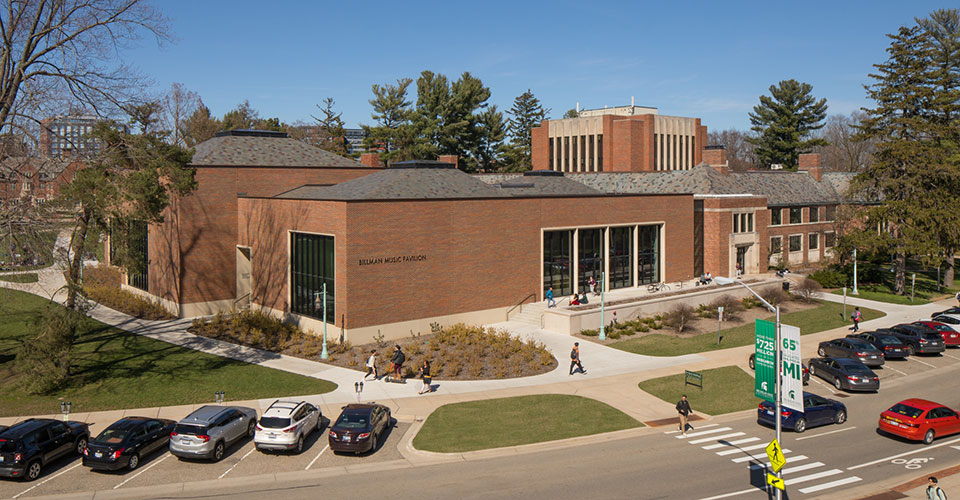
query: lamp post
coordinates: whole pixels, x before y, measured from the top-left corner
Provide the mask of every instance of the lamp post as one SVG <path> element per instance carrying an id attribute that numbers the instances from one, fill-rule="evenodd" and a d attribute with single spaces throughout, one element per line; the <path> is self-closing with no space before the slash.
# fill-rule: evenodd
<path id="1" fill-rule="evenodd" d="M 61 412 L 63 416 L 63 421 L 68 421 L 68 416 L 70 412 L 72 404 L 70 401 L 61 401 L 60 404 Z"/>
<path id="2" fill-rule="evenodd" d="M 605 300 L 605 272 L 601 272 L 601 279 L 599 284 L 601 292 L 601 300 L 600 323 L 600 327 L 598 336 L 599 340 L 606 340 L 605 327 L 604 322 Z"/>
<path id="3" fill-rule="evenodd" d="M 322 346 L 321 359 L 325 360 L 329 358 L 327 347 L 327 315 L 326 292 L 326 285 L 325 280 L 322 286 L 322 308 L 323 314 L 322 318 L 323 324 L 323 331 Z"/>
<path id="4" fill-rule="evenodd" d="M 853 249 L 853 287 L 852 292 L 851 290 L 852 295 L 858 295 L 857 280 L 857 250 L 855 246 Z"/>

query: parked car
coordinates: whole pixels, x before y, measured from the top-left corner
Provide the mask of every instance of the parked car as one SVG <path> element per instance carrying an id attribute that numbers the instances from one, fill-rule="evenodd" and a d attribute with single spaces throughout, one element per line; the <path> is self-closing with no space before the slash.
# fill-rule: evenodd
<path id="1" fill-rule="evenodd" d="M 867 366 L 874 367 L 882 366 L 884 363 L 884 354 L 872 344 L 865 340 L 854 338 L 840 338 L 828 341 L 820 342 L 818 348 L 818 354 L 822 357 L 846 358 L 858 360 Z"/>
<path id="2" fill-rule="evenodd" d="M 879 377 L 871 370 L 860 362 L 852 359 L 826 357 L 811 359 L 809 363 L 811 375 L 815 375 L 833 383 L 836 388 L 851 391 L 878 391 L 880 386 Z"/>
<path id="3" fill-rule="evenodd" d="M 937 437 L 960 433 L 960 416 L 958 412 L 943 405 L 925 399 L 907 399 L 896 404 L 889 409 L 881 413 L 878 425 L 880 431 L 900 436 L 912 440 L 921 441 L 925 444 L 930 444 Z"/>
<path id="4" fill-rule="evenodd" d="M 945 351 L 945 345 L 942 337 L 937 331 L 927 327 L 910 324 L 900 324 L 894 326 L 889 329 L 878 329 L 879 332 L 887 333 L 891 333 L 901 339 L 908 346 L 911 355 L 920 353 L 923 354 L 936 354 Z"/>
<path id="5" fill-rule="evenodd" d="M 179 458 L 198 458 L 219 461 L 223 456 L 227 447 L 234 443 L 241 441 L 244 437 L 254 437 L 257 418 L 257 411 L 251 408 L 236 406 L 223 406 L 205 405 L 177 423 L 170 437 L 169 446 L 171 453 Z"/>
<path id="6" fill-rule="evenodd" d="M 90 440 L 83 453 L 82 464 L 96 470 L 117 470 L 125 468 L 135 470 L 143 457 L 157 450 L 165 448 L 176 425 L 176 421 L 143 417 L 125 417 L 115 422 L 102 431 L 96 438 Z"/>
<path id="7" fill-rule="evenodd" d="M 939 333 L 944 342 L 945 347 L 955 346 L 960 346 L 960 333 L 950 325 L 942 321 L 936 320 L 925 320 L 921 321 L 917 321 L 911 324 L 930 328 Z M 945 320 L 949 317 L 946 316 L 939 316 L 938 318 Z"/>
<path id="8" fill-rule="evenodd" d="M 955 306 L 939 312 L 934 313 L 932 316 L 945 315 L 960 315 L 960 307 L 956 306 Z"/>
<path id="9" fill-rule="evenodd" d="M 945 325 L 954 331 L 960 332 L 960 314 L 941 314 L 932 316 L 931 320 Z"/>
<path id="10" fill-rule="evenodd" d="M 781 406 L 781 425 L 785 428 L 793 429 L 796 433 L 802 433 L 809 427 L 814 427 L 833 423 L 838 424 L 844 423 L 847 418 L 847 411 L 845 405 L 837 401 L 806 392 L 803 395 L 804 413 L 798 412 Z M 777 424 L 774 419 L 775 405 L 767 401 L 762 401 L 759 406 L 757 420 L 759 424 L 774 426 Z"/>
<path id="11" fill-rule="evenodd" d="M 810 374 L 809 370 L 806 364 L 801 363 L 802 371 L 802 383 L 805 385 L 809 384 Z M 751 370 L 755 370 L 755 353 L 749 356 L 748 360 L 748 364 Z"/>
<path id="12" fill-rule="evenodd" d="M 38 418 L 40 419 L 27 419 L 12 426 L 0 433 L 0 477 L 19 478 L 30 481 L 37 479 L 41 474 L 43 468 L 58 458 L 75 453 L 82 454 L 89 438 L 88 424 L 74 421 L 62 421 Z"/>
<path id="13" fill-rule="evenodd" d="M 262 414 L 256 428 L 254 439 L 255 446 L 259 451 L 272 450 L 280 450 L 285 451 L 294 450 L 298 453 L 302 452 L 305 438 L 318 429 L 322 418 L 321 411 L 315 406 L 304 401 L 277 400 Z"/>
<path id="14" fill-rule="evenodd" d="M 331 450 L 335 452 L 346 452 L 361 453 L 376 450 L 380 437 L 392 424 L 391 411 L 388 407 L 378 404 L 350 404 L 345 407 L 336 421 L 331 427 L 328 433 L 328 441 Z"/>
<path id="15" fill-rule="evenodd" d="M 902 359 L 909 356 L 909 349 L 907 345 L 897 337 L 891 334 L 885 334 L 872 331 L 846 335 L 850 339 L 859 339 L 868 342 L 878 349 L 883 353 L 885 359 Z"/>

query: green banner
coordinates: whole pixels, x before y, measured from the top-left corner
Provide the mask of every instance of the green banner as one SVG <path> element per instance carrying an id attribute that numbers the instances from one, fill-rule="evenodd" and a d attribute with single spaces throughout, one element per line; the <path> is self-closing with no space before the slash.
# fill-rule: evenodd
<path id="1" fill-rule="evenodd" d="M 755 325 L 755 393 L 756 397 L 772 402 L 775 400 L 775 380 L 776 376 L 775 367 L 775 348 L 776 326 L 773 322 L 757 319 Z"/>

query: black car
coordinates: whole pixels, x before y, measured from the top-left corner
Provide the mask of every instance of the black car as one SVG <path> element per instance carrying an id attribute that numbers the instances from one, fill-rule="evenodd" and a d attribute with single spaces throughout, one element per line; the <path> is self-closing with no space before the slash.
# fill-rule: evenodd
<path id="1" fill-rule="evenodd" d="M 137 468 L 142 457 L 156 450 L 166 448 L 171 434 L 177 423 L 171 420 L 141 417 L 125 417 L 110 425 L 94 439 L 90 440 L 83 454 L 82 465 L 98 470 L 118 470 L 124 468 L 132 470 Z"/>
<path id="2" fill-rule="evenodd" d="M 955 306 L 945 310 L 932 314 L 931 317 L 946 314 L 960 315 L 960 307 Z"/>
<path id="3" fill-rule="evenodd" d="M 880 386 L 879 377 L 871 370 L 860 362 L 852 359 L 826 357 L 810 359 L 810 373 L 833 383 L 836 388 L 851 391 L 878 391 Z"/>
<path id="4" fill-rule="evenodd" d="M 806 392 L 803 395 L 804 412 L 798 412 L 781 406 L 781 414 L 782 426 L 793 430 L 798 433 L 802 433 L 809 427 L 831 424 L 843 424 L 847 418 L 847 411 L 845 405 L 837 401 Z M 763 400 L 758 407 L 758 423 L 766 425 L 775 426 L 774 412 L 775 404 Z"/>
<path id="5" fill-rule="evenodd" d="M 802 380 L 803 386 L 809 384 L 810 374 L 809 370 L 805 364 L 801 363 L 802 371 Z M 755 353 L 749 356 L 748 360 L 748 364 L 751 370 L 755 370 Z"/>
<path id="6" fill-rule="evenodd" d="M 822 357 L 846 358 L 858 360 L 867 366 L 876 367 L 884 365 L 884 356 L 882 352 L 870 343 L 864 340 L 852 338 L 841 338 L 819 343 L 818 354 Z"/>
<path id="7" fill-rule="evenodd" d="M 911 355 L 919 353 L 926 354 L 936 354 L 945 351 L 945 344 L 942 336 L 936 330 L 924 326 L 909 324 L 900 324 L 887 329 L 879 329 L 878 332 L 893 334 L 907 345 Z"/>
<path id="8" fill-rule="evenodd" d="M 882 352 L 885 359 L 901 359 L 906 358 L 910 354 L 908 346 L 895 335 L 875 332 L 864 332 L 860 333 L 847 335 L 847 338 L 863 340 L 871 344 Z"/>
<path id="9" fill-rule="evenodd" d="M 34 480 L 40 476 L 43 468 L 60 457 L 75 453 L 82 454 L 89 438 L 88 424 L 80 422 L 70 421 L 65 422 L 51 419 L 28 419 L 11 426 L 0 434 L 0 477 L 7 477 Z"/>
<path id="10" fill-rule="evenodd" d="M 392 424 L 391 411 L 388 407 L 378 404 L 350 404 L 343 407 L 343 411 L 328 432 L 328 442 L 331 450 L 335 452 L 352 452 L 357 454 L 376 450 L 381 436 Z"/>

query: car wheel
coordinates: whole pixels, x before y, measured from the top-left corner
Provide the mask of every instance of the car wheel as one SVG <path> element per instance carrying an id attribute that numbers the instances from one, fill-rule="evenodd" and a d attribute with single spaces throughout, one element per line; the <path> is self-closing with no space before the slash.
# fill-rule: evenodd
<path id="1" fill-rule="evenodd" d="M 375 433 L 372 437 L 370 453 L 375 452 L 377 449 L 378 441 L 378 437 Z"/>
<path id="2" fill-rule="evenodd" d="M 934 441 L 935 437 L 935 433 L 933 429 L 929 429 L 924 436 L 923 441 L 923 443 L 928 445 L 932 443 Z"/>
<path id="3" fill-rule="evenodd" d="M 25 480 L 30 481 L 36 480 L 40 476 L 42 467 L 39 461 L 34 461 L 28 465 L 26 473 L 24 477 Z"/>
<path id="4" fill-rule="evenodd" d="M 841 382 L 839 377 L 836 377 L 834 380 L 834 385 L 837 390 L 841 390 L 842 388 Z"/>
<path id="5" fill-rule="evenodd" d="M 794 431 L 797 433 L 803 433 L 806 429 L 806 422 L 805 418 L 801 417 L 796 421 L 796 422 L 794 426 Z"/>
<path id="6" fill-rule="evenodd" d="M 75 450 L 78 455 L 83 455 L 83 450 L 84 452 L 87 442 L 87 438 L 83 437 L 81 437 L 76 441 L 76 445 Z"/>
<path id="7" fill-rule="evenodd" d="M 131 455 L 129 460 L 128 467 L 129 470 L 133 470 L 137 468 L 139 464 L 139 455 L 135 453 Z"/>
<path id="8" fill-rule="evenodd" d="M 847 416 L 845 410 L 841 410 L 836 413 L 835 418 L 835 423 L 838 424 L 843 424 L 846 420 Z"/>
<path id="9" fill-rule="evenodd" d="M 753 356 L 751 356 L 748 360 L 749 367 L 751 370 L 755 370 L 755 357 Z"/>
<path id="10" fill-rule="evenodd" d="M 822 357 L 825 356 L 825 351 L 822 347 L 818 349 L 818 355 Z"/>
<path id="11" fill-rule="evenodd" d="M 302 453 L 303 449 L 304 439 L 302 435 L 301 435 L 298 439 L 296 446 L 296 450 L 297 454 L 298 454 Z"/>
<path id="12" fill-rule="evenodd" d="M 216 462 L 220 461 L 223 457 L 225 449 L 224 442 L 220 441 L 216 443 L 213 454 L 213 461 Z"/>
<path id="13" fill-rule="evenodd" d="M 255 423 L 252 421 L 248 424 L 247 437 L 252 438 L 254 437 L 255 433 Z"/>
<path id="14" fill-rule="evenodd" d="M 913 345 L 908 345 L 908 349 L 909 355 L 913 356 L 914 355 L 916 354 L 916 351 Z"/>
<path id="15" fill-rule="evenodd" d="M 816 371 L 815 366 L 811 364 L 809 368 L 809 372 L 811 376 L 816 375 Z"/>

